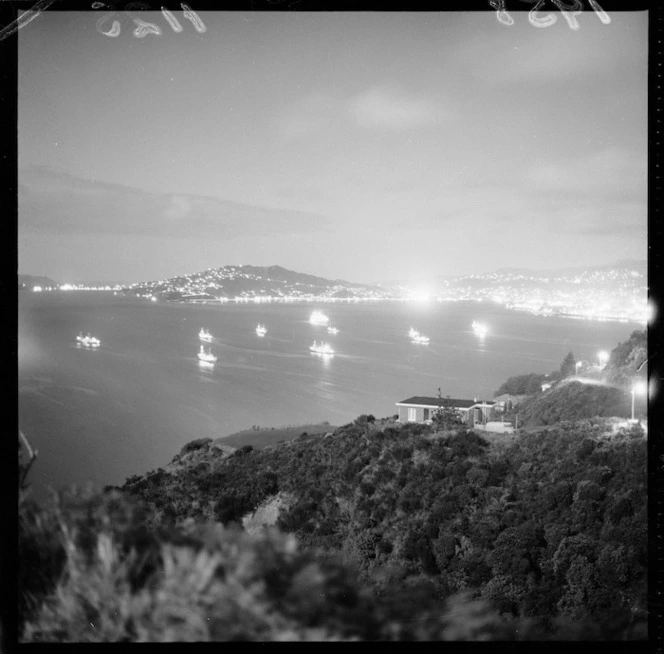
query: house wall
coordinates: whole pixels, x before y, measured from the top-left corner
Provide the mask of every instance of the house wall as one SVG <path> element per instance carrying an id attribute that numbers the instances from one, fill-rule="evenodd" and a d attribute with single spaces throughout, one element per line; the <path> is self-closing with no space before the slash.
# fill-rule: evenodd
<path id="1" fill-rule="evenodd" d="M 413 422 L 408 417 L 408 413 L 409 409 L 415 409 L 415 418 L 414 422 L 422 423 L 426 420 L 432 419 L 435 411 L 437 407 L 429 407 L 415 406 L 411 407 L 403 406 L 398 406 L 398 421 L 401 423 Z M 469 419 L 469 409 L 458 409 L 462 422 L 467 423 Z"/>
<path id="2" fill-rule="evenodd" d="M 492 421 L 495 416 L 495 410 L 493 406 L 489 407 L 475 407 L 471 409 L 469 418 L 469 426 L 482 425 L 486 422 Z"/>
<path id="3" fill-rule="evenodd" d="M 425 419 L 424 414 L 425 407 L 414 407 L 398 406 L 399 423 L 404 423 L 413 422 L 412 420 L 409 420 L 408 414 L 410 409 L 414 409 L 415 413 L 415 418 L 414 422 L 423 423 Z M 431 410 L 429 410 L 429 418 L 431 414 Z"/>

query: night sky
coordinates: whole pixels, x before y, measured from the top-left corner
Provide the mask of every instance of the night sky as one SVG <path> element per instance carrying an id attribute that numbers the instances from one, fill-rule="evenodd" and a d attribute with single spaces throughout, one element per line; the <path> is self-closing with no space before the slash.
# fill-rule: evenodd
<path id="1" fill-rule="evenodd" d="M 127 282 L 163 278 L 229 264 L 277 265 L 325 277 L 372 282 L 489 271 L 504 267 L 550 268 L 602 264 L 622 259 L 647 257 L 647 13 L 613 13 L 607 26 L 590 10 L 577 17 L 581 28 L 573 31 L 562 17 L 550 28 L 535 28 L 524 13 L 513 13 L 515 25 L 501 25 L 493 11 L 465 13 L 200 13 L 204 33 L 174 10 L 183 30 L 175 33 L 159 11 L 136 14 L 159 25 L 163 34 L 135 38 L 130 17 L 119 15 L 121 31 L 117 37 L 104 36 L 95 26 L 103 11 L 81 13 L 46 12 L 19 31 L 19 271 L 61 281 L 105 280 Z"/>

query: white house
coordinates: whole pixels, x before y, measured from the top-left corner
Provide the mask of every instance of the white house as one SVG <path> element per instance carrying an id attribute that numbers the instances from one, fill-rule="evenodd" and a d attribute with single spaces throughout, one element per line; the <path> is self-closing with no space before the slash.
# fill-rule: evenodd
<path id="1" fill-rule="evenodd" d="M 436 410 L 440 408 L 442 404 L 453 407 L 460 413 L 462 422 L 470 426 L 479 425 L 491 421 L 494 417 L 496 402 L 476 400 L 452 399 L 441 399 L 437 397 L 414 396 L 396 403 L 398 410 L 398 422 L 403 423 L 413 422 L 418 423 L 426 423 L 431 421 Z"/>

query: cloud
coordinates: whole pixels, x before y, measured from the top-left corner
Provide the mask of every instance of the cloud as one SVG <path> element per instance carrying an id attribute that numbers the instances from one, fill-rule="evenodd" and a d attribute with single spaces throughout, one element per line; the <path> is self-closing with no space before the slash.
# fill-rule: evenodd
<path id="1" fill-rule="evenodd" d="M 315 213 L 255 206 L 204 196 L 189 194 L 169 194 L 151 193 L 134 187 L 88 180 L 44 167 L 32 166 L 19 171 L 19 231 L 46 234 L 151 235 L 155 236 L 216 238 L 231 239 L 251 234 L 263 236 L 290 233 L 309 233 L 330 230 L 331 220 Z"/>
<path id="2" fill-rule="evenodd" d="M 645 158 L 619 148 L 611 147 L 565 160 L 536 162 L 525 172 L 506 177 L 500 182 L 490 182 L 480 175 L 473 179 L 459 179 L 456 184 L 441 186 L 437 197 L 429 200 L 430 208 L 411 213 L 407 220 L 402 220 L 394 225 L 401 228 L 428 230 L 462 228 L 473 233 L 489 230 L 518 229 L 524 237 L 537 234 L 539 239 L 549 235 L 620 237 L 630 240 L 647 239 L 647 168 Z"/>
<path id="3" fill-rule="evenodd" d="M 278 133 L 285 141 L 296 140 L 326 131 L 339 116 L 341 103 L 337 97 L 332 93 L 324 91 L 317 91 L 309 94 L 293 103 L 276 118 L 276 125 Z"/>
<path id="4" fill-rule="evenodd" d="M 436 103 L 422 96 L 412 96 L 396 88 L 388 86 L 377 86 L 354 97 L 348 102 L 348 114 L 355 122 L 361 126 L 373 129 L 380 129 L 399 130 L 426 126 L 438 122 L 440 118 L 440 110 Z"/>
<path id="5" fill-rule="evenodd" d="M 167 218 L 175 220 L 181 220 L 189 216 L 192 209 L 192 205 L 189 199 L 186 195 L 170 195 L 170 203 L 166 208 L 163 215 Z"/>
<path id="6" fill-rule="evenodd" d="M 380 130 L 402 130 L 427 126 L 436 123 L 441 117 L 441 110 L 434 101 L 423 96 L 410 95 L 394 86 L 380 85 L 369 89 L 348 99 L 344 99 L 334 92 L 322 90 L 310 93 L 292 103 L 276 117 L 276 127 L 278 135 L 285 141 L 293 141 L 331 133 L 348 127 L 348 123 L 365 128 Z"/>
<path id="7" fill-rule="evenodd" d="M 645 203 L 631 202 L 623 203 L 608 203 L 601 205 L 570 206 L 552 211 L 546 213 L 550 231 L 582 236 L 607 237 L 624 237 L 630 239 L 642 239 L 645 244 L 647 233 L 647 208 Z"/>
<path id="8" fill-rule="evenodd" d="M 604 196 L 615 195 L 645 197 L 647 181 L 647 161 L 645 156 L 640 158 L 622 149 L 613 147 L 599 150 L 584 156 L 564 162 L 554 163 L 537 163 L 525 176 L 526 183 L 533 188 L 545 191 L 581 193 L 587 196 L 591 194 Z"/>

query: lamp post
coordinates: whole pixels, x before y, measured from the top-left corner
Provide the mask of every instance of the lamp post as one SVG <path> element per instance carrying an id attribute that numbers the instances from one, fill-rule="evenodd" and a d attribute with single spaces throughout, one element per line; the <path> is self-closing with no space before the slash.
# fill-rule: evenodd
<path id="1" fill-rule="evenodd" d="M 634 421 L 635 403 L 635 394 L 643 394 L 646 390 L 646 386 L 645 382 L 633 382 L 631 392 L 631 420 Z"/>
<path id="2" fill-rule="evenodd" d="M 582 365 L 582 361 L 578 361 L 575 363 L 576 375 L 578 376 L 579 369 Z"/>
<path id="3" fill-rule="evenodd" d="M 601 351 L 598 353 L 599 365 L 600 369 L 601 369 L 605 366 L 607 361 L 609 357 L 608 353 L 605 351 Z"/>

